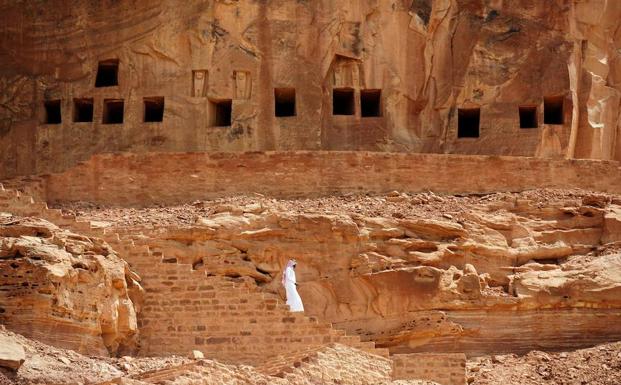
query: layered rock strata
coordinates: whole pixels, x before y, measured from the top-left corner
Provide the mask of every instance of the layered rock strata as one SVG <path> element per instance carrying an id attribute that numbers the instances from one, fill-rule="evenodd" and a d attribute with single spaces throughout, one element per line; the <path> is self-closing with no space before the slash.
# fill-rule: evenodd
<path id="1" fill-rule="evenodd" d="M 120 257 L 102 240 L 72 233 L 41 219 L 12 217 L 7 215 L 0 220 L 0 289 L 0 322 L 12 330 L 53 345 L 91 354 L 106 355 L 133 351 L 136 347 L 137 330 L 136 305 L 141 301 L 142 291 L 138 277 Z"/>
<path id="2" fill-rule="evenodd" d="M 308 2 L 268 1 L 119 1 L 108 4 L 79 0 L 70 3 L 54 0 L 44 2 L 2 1 L 0 11 L 0 177 L 61 171 L 100 152 L 185 152 L 297 150 L 361 150 L 533 156 L 549 158 L 569 157 L 619 160 L 621 41 L 619 24 L 621 9 L 614 0 L 570 0 L 514 2 L 498 0 L 412 0 L 390 1 L 328 0 Z"/>
<path id="3" fill-rule="evenodd" d="M 258 202 L 244 206 L 222 205 L 209 207 L 210 214 L 201 217 L 199 209 L 194 224 L 125 227 L 128 241 L 147 247 L 152 256 L 146 258 L 138 254 L 127 254 L 127 259 L 152 280 L 161 275 L 148 260 L 184 265 L 208 275 L 234 278 L 245 277 L 254 289 L 276 293 L 280 291 L 279 276 L 283 262 L 294 256 L 299 262 L 298 275 L 306 312 L 399 353 L 422 351 L 466 352 L 472 356 L 492 352 L 524 352 L 536 347 L 548 349 L 568 349 L 621 338 L 621 330 L 616 326 L 621 316 L 621 259 L 617 253 L 618 197 L 580 192 L 543 199 L 534 194 L 498 194 L 477 200 L 467 199 L 467 205 L 450 208 L 454 198 L 426 195 L 393 194 L 376 198 L 375 206 L 394 213 L 375 216 L 347 211 L 359 206 L 351 202 L 348 209 L 327 213 L 320 206 L 311 212 L 285 212 L 277 209 L 278 204 L 257 197 Z M 434 205 L 433 201 L 448 208 L 444 213 L 431 209 L 426 217 L 408 214 L 407 207 Z"/>

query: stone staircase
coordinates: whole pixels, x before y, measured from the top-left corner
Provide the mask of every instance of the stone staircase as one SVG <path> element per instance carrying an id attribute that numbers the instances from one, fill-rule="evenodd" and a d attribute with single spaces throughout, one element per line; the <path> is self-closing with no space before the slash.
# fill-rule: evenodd
<path id="1" fill-rule="evenodd" d="M 302 365 L 304 363 L 311 361 L 324 347 L 314 347 L 312 348 L 303 350 L 295 351 L 291 353 L 277 356 L 256 367 L 257 371 L 266 375 L 283 378 L 285 374 L 291 372 Z"/>
<path id="2" fill-rule="evenodd" d="M 146 293 L 144 305 L 140 315 L 141 355 L 168 354 L 183 354 L 191 350 L 200 350 L 207 356 L 224 362 L 258 365 L 278 355 L 339 343 L 377 355 L 388 356 L 388 350 L 376 349 L 374 342 L 363 342 L 358 335 L 351 336 L 340 330 L 334 329 L 330 323 L 320 322 L 314 317 L 308 317 L 301 313 L 291 313 L 286 305 L 275 295 L 260 292 L 247 280 L 208 275 L 206 271 L 192 269 L 191 265 L 159 262 L 151 265 L 143 280 Z"/>
<path id="3" fill-rule="evenodd" d="M 180 376 L 196 371 L 203 363 L 203 361 L 190 362 L 190 363 L 166 367 L 161 369 L 152 370 L 132 375 L 118 377 L 105 381 L 94 384 L 95 385 L 131 385 L 154 384 L 165 384 L 170 383 Z"/>
<path id="4" fill-rule="evenodd" d="M 93 227 L 89 221 L 78 221 L 75 216 L 63 214 L 61 210 L 48 208 L 46 203 L 36 201 L 30 196 L 13 189 L 5 189 L 0 183 L 0 210 L 23 216 L 33 216 L 45 219 L 62 228 L 85 235 L 102 238 L 140 274 L 146 292 L 144 304 L 139 315 L 139 325 L 141 336 L 141 355 L 187 354 L 192 350 L 202 350 L 207 357 L 229 362 L 242 363 L 260 366 L 265 373 L 280 374 L 322 347 L 336 343 L 345 345 L 387 358 L 389 350 L 376 348 L 374 342 L 363 342 L 358 335 L 347 335 L 344 331 L 333 328 L 331 324 L 300 313 L 292 313 L 279 297 L 273 294 L 260 292 L 246 281 L 218 276 L 211 276 L 207 271 L 193 268 L 192 264 L 181 264 L 159 252 L 153 253 L 148 243 L 111 230 Z"/>
<path id="5" fill-rule="evenodd" d="M 169 367 L 162 369 L 145 372 L 131 378 L 143 382 L 155 384 L 165 383 L 169 381 L 173 380 L 181 375 L 185 374 L 189 372 L 195 371 L 197 367 L 201 365 L 201 361 L 197 361 L 195 362 Z"/>

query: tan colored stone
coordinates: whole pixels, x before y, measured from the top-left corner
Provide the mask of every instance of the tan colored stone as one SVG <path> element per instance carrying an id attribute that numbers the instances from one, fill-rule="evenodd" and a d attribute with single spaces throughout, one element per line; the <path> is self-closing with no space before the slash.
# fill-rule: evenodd
<path id="1" fill-rule="evenodd" d="M 31 218 L 17 220 L 0 226 L 0 272 L 3 276 L 3 293 L 0 297 L 0 304 L 3 310 L 0 316 L 0 320 L 10 329 L 51 344 L 84 352 L 104 354 L 133 350 L 138 332 L 135 307 L 128 293 L 142 290 L 137 282 L 128 279 L 126 273 L 129 269 L 126 262 L 117 257 L 109 246 L 100 239 L 86 237 L 62 230 L 47 221 Z M 48 333 L 52 324 L 55 333 Z"/>
<path id="2" fill-rule="evenodd" d="M 2 367 L 17 371 L 26 359 L 26 355 L 23 347 L 17 342 L 13 339 L 6 335 L 0 335 L 0 367 Z"/>
<path id="3" fill-rule="evenodd" d="M 196 350 L 192 350 L 192 358 L 197 359 L 204 359 L 204 354 L 200 351 Z"/>

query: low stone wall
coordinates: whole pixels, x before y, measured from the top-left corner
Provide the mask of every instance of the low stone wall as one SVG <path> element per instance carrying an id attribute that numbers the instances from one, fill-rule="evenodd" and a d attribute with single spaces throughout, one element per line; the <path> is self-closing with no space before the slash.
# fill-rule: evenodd
<path id="1" fill-rule="evenodd" d="M 391 357 L 393 361 L 393 379 L 420 379 L 433 381 L 443 385 L 466 385 L 466 359 L 465 355 L 460 353 L 448 354 L 414 353 L 416 354 L 398 354 Z"/>
<path id="2" fill-rule="evenodd" d="M 105 154 L 96 156 L 62 173 L 43 176 L 42 180 L 27 179 L 9 181 L 4 185 L 21 188 L 46 202 L 71 201 L 84 201 L 123 206 L 138 206 L 156 204 L 172 204 L 242 193 L 261 193 L 277 197 L 303 197 L 350 193 L 383 192 L 394 190 L 413 192 L 428 190 L 449 194 L 515 191 L 546 187 L 565 188 L 580 188 L 620 193 L 619 162 L 579 160 L 556 160 L 518 157 L 474 156 L 430 154 L 358 152 L 255 152 L 251 153 L 222 153 L 216 154 L 194 153 Z"/>

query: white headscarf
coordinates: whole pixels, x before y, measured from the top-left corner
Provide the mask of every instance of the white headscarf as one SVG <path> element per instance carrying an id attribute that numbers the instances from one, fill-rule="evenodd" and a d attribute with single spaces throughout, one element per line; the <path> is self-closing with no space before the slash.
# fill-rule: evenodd
<path id="1" fill-rule="evenodd" d="M 293 259 L 288 261 L 286 266 L 283 272 L 281 281 L 283 285 L 284 285 L 286 281 L 286 277 L 288 268 L 293 268 L 297 263 L 298 262 Z"/>

